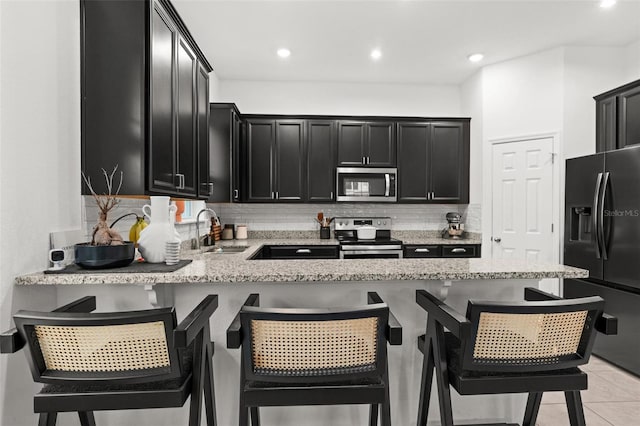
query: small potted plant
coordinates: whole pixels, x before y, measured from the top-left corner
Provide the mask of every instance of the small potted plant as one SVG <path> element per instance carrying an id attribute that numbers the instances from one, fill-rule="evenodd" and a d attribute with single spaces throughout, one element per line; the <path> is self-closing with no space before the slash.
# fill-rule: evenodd
<path id="1" fill-rule="evenodd" d="M 104 168 L 102 171 L 105 178 L 108 192 L 98 195 L 93 189 L 90 178 L 82 172 L 82 177 L 97 204 L 99 211 L 98 221 L 93 230 L 91 241 L 75 245 L 75 263 L 84 268 L 95 269 L 118 267 L 128 265 L 133 261 L 135 253 L 134 242 L 124 241 L 120 233 L 108 226 L 107 222 L 108 214 L 119 204 L 118 195 L 122 185 L 123 177 L 123 171 L 119 173 L 119 183 L 114 193 L 113 181 L 118 168 L 117 164 L 109 175 Z"/>

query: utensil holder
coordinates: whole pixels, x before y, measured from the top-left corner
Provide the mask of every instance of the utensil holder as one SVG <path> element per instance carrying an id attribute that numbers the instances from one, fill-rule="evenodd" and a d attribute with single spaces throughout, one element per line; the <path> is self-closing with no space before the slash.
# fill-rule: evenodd
<path id="1" fill-rule="evenodd" d="M 325 226 L 321 226 L 320 229 L 320 239 L 330 239 L 331 235 L 329 226 L 323 227 Z"/>

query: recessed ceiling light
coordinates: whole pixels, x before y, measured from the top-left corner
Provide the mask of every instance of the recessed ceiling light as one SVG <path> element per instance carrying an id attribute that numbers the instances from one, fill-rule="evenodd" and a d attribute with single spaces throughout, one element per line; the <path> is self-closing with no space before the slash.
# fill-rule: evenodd
<path id="1" fill-rule="evenodd" d="M 478 62 L 482 60 L 484 56 L 484 55 L 480 53 L 476 53 L 468 56 L 468 60 L 472 62 Z"/>
<path id="2" fill-rule="evenodd" d="M 379 49 L 375 49 L 371 51 L 370 55 L 373 60 L 378 60 L 381 58 L 382 54 L 381 50 Z"/>
<path id="3" fill-rule="evenodd" d="M 600 3 L 600 7 L 605 9 L 610 8 L 616 4 L 616 0 L 601 0 Z"/>
<path id="4" fill-rule="evenodd" d="M 289 49 L 285 48 L 279 48 L 277 52 L 278 56 L 282 58 L 287 58 L 289 57 L 291 53 Z"/>

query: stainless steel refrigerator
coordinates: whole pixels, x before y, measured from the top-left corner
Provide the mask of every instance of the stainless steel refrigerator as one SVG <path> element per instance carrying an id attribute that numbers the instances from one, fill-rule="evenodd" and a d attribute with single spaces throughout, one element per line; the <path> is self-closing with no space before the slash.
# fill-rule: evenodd
<path id="1" fill-rule="evenodd" d="M 606 312 L 619 317 L 618 336 L 598 336 L 593 353 L 640 376 L 640 146 L 636 146 L 573 159 L 566 160 L 565 212 L 564 264 L 590 270 L 589 279 L 564 281 L 564 297 L 576 297 L 598 295 L 604 298 Z"/>

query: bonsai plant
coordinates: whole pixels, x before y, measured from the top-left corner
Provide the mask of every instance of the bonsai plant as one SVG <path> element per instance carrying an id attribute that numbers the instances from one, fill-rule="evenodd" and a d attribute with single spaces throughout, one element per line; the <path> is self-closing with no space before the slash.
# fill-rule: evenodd
<path id="1" fill-rule="evenodd" d="M 116 207 L 119 203 L 117 196 L 122 185 L 123 177 L 123 172 L 120 170 L 120 180 L 117 188 L 113 194 L 113 182 L 114 176 L 118 168 L 117 164 L 109 175 L 103 167 L 102 171 L 105 178 L 108 191 L 108 194 L 98 195 L 94 190 L 91 183 L 91 178 L 86 176 L 82 171 L 82 177 L 84 181 L 95 200 L 100 212 L 98 221 L 93 230 L 91 242 L 91 245 L 119 245 L 123 244 L 123 238 L 117 231 L 109 227 L 107 223 L 108 213 Z"/>
<path id="2" fill-rule="evenodd" d="M 91 242 L 75 245 L 75 263 L 84 268 L 95 269 L 125 266 L 133 261 L 135 254 L 134 242 L 124 241 L 120 233 L 108 226 L 107 221 L 108 215 L 119 203 L 117 196 L 121 187 L 124 174 L 121 170 L 119 183 L 114 192 L 114 178 L 118 168 L 117 164 L 110 174 L 102 169 L 106 182 L 108 193 L 99 195 L 93 189 L 90 178 L 82 172 L 82 177 L 97 204 L 99 211 L 98 221 L 93 229 Z"/>

